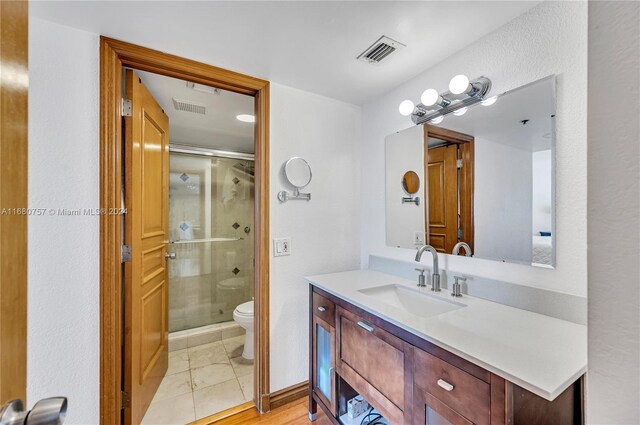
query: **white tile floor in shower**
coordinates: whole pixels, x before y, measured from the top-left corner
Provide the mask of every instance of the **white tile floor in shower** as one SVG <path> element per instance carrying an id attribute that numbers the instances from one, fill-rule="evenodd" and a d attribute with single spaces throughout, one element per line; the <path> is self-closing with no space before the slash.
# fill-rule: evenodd
<path id="1" fill-rule="evenodd" d="M 243 335 L 180 350 L 169 352 L 169 368 L 141 424 L 151 425 L 170 424 L 185 424 L 252 400 L 253 396 L 253 363 L 241 357 L 245 336 Z"/>

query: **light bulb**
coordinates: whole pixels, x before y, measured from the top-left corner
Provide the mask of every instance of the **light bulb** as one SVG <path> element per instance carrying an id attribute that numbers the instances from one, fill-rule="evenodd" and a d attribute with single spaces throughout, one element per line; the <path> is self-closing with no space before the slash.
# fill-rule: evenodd
<path id="1" fill-rule="evenodd" d="M 467 112 L 468 108 L 467 107 L 463 107 L 453 112 L 453 114 L 457 116 L 461 116 L 465 114 Z"/>
<path id="2" fill-rule="evenodd" d="M 497 100 L 497 96 L 493 96 L 491 97 L 486 99 L 480 102 L 484 106 L 489 106 L 494 104 Z"/>
<path id="3" fill-rule="evenodd" d="M 430 106 L 434 105 L 438 102 L 439 98 L 440 97 L 438 93 L 435 89 L 429 88 L 424 91 L 421 96 L 421 103 L 426 106 Z"/>
<path id="4" fill-rule="evenodd" d="M 444 116 L 440 116 L 430 120 L 431 125 L 432 124 L 437 124 L 441 123 L 444 119 Z"/>
<path id="5" fill-rule="evenodd" d="M 399 105 L 398 109 L 401 115 L 406 116 L 408 116 L 412 114 L 414 110 L 414 103 L 410 100 L 403 100 Z"/>
<path id="6" fill-rule="evenodd" d="M 469 85 L 469 81 L 468 77 L 462 74 L 460 74 L 453 77 L 450 81 L 449 86 L 449 90 L 454 94 L 461 94 L 467 91 Z"/>

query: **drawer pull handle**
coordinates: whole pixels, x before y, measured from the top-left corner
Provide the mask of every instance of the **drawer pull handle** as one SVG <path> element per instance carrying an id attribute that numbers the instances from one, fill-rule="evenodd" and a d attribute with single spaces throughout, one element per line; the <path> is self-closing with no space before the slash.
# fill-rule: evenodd
<path id="1" fill-rule="evenodd" d="M 440 378 L 437 382 L 438 386 L 439 386 L 449 392 L 453 390 L 454 388 L 455 387 L 451 384 L 441 379 Z"/>
<path id="2" fill-rule="evenodd" d="M 319 310 L 317 311 L 324 312 L 326 311 L 326 308 L 323 306 L 319 306 L 317 309 Z"/>
<path id="3" fill-rule="evenodd" d="M 359 321 L 357 322 L 358 326 L 359 326 L 364 329 L 368 332 L 370 332 L 370 333 L 374 331 L 374 328 L 361 321 Z"/>

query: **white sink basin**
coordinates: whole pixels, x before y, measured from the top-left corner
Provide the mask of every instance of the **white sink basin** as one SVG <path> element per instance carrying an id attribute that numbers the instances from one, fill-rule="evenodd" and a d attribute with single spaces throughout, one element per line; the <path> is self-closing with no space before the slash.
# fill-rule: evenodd
<path id="1" fill-rule="evenodd" d="M 416 289 L 408 288 L 404 286 L 392 284 L 378 287 L 367 288 L 359 290 L 360 293 L 373 297 L 384 303 L 407 311 L 418 316 L 425 317 L 431 317 L 461 308 L 466 307 L 466 305 L 452 300 L 448 300 Z"/>

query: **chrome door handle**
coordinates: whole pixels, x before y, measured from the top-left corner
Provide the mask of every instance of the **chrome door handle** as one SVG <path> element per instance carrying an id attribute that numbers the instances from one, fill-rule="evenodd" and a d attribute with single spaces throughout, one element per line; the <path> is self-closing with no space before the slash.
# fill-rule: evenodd
<path id="1" fill-rule="evenodd" d="M 326 310 L 327 309 L 323 306 L 319 306 L 318 308 L 317 306 L 317 310 L 321 312 L 325 312 Z"/>
<path id="2" fill-rule="evenodd" d="M 370 332 L 370 333 L 374 331 L 374 328 L 365 323 L 361 321 L 359 321 L 357 322 L 358 326 L 359 326 L 368 332 Z"/>
<path id="3" fill-rule="evenodd" d="M 24 411 L 24 407 L 21 400 L 14 400 L 5 404 L 0 411 L 0 425 L 61 425 L 64 421 L 67 409 L 67 401 L 66 397 L 54 397 L 43 399 L 37 402 L 33 407 L 31 411 Z"/>
<path id="4" fill-rule="evenodd" d="M 437 382 L 438 386 L 439 386 L 449 392 L 453 390 L 455 386 L 441 379 L 440 378 Z"/>
<path id="5" fill-rule="evenodd" d="M 168 252 L 165 254 L 165 258 L 169 260 L 175 260 L 177 257 L 175 252 Z"/>

